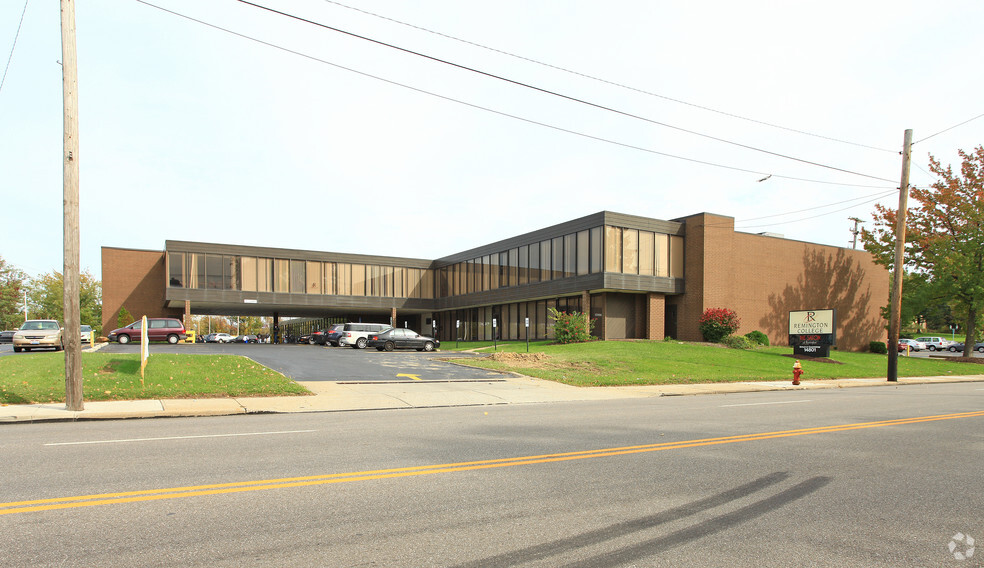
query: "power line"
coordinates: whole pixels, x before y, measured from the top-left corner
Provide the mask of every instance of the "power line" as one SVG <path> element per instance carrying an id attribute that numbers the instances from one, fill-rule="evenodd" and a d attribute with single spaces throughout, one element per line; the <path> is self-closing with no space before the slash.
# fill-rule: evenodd
<path id="1" fill-rule="evenodd" d="M 450 102 L 535 125 L 602 142 L 661 156 L 714 167 L 758 175 L 771 175 L 777 178 L 828 185 L 864 188 L 885 188 L 881 186 L 851 184 L 796 177 L 737 167 L 671 154 L 616 141 L 549 124 L 464 101 L 344 66 L 235 31 L 153 4 L 145 0 L 136 0 L 137 2 L 184 19 L 263 45 L 346 71 Z"/>
<path id="2" fill-rule="evenodd" d="M 513 53 L 412 24 L 366 10 L 348 5 L 332 0 L 323 0 L 324 2 L 428 33 L 497 53 L 599 82 L 703 110 L 769 127 L 854 146 L 896 154 L 898 150 L 891 150 L 844 140 L 767 122 L 716 109 L 645 90 L 595 76 Z"/>
<path id="3" fill-rule="evenodd" d="M 925 141 L 938 135 L 966 124 L 982 117 L 984 117 L 983 113 L 972 118 L 950 127 L 943 130 L 913 143 L 914 144 L 920 143 Z"/>
<path id="4" fill-rule="evenodd" d="M 373 43 L 464 70 L 577 103 L 650 123 L 727 144 L 793 161 L 876 180 L 890 182 L 891 180 L 857 172 L 759 148 L 684 128 L 616 109 L 536 86 L 418 52 L 307 19 L 245 0 L 236 0 L 241 3 L 292 19 Z"/>
<path id="5" fill-rule="evenodd" d="M 1 92 L 12 60 L 14 51 L 21 29 L 29 0 L 25 0 L 25 2 L 12 46 L 4 72 L 2 79 L 0 79 L 0 90 Z"/>
<path id="6" fill-rule="evenodd" d="M 744 229 L 764 227 L 794 223 L 813 219 L 848 210 L 858 206 L 873 203 L 896 192 L 893 191 L 872 199 L 865 202 L 828 212 L 812 216 L 788 221 L 778 222 L 760 225 L 743 226 L 741 227 L 736 226 L 735 229 Z"/>
<path id="7" fill-rule="evenodd" d="M 881 192 L 864 196 L 827 204 L 815 206 L 799 210 L 776 214 L 752 218 L 742 219 L 742 222 L 756 221 L 758 220 L 789 215 L 806 212 L 851 202 L 855 201 L 864 200 L 875 196 L 875 199 L 879 199 L 888 195 L 894 194 L 895 190 L 888 192 Z"/>

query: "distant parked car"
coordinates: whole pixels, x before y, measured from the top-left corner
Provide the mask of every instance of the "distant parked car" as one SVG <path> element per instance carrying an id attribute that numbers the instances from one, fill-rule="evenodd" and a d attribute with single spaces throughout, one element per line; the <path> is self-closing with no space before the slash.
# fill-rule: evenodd
<path id="1" fill-rule="evenodd" d="M 0 344 L 8 343 L 12 343 L 13 339 L 13 336 L 16 332 L 16 330 L 6 330 L 4 331 L 0 331 Z"/>
<path id="2" fill-rule="evenodd" d="M 916 338 L 916 341 L 924 343 L 930 351 L 939 351 L 946 350 L 951 342 L 942 337 L 934 336 L 928 336 L 926 337 L 922 337 Z"/>
<path id="3" fill-rule="evenodd" d="M 964 352 L 965 343 L 961 342 L 954 342 L 948 346 L 947 350 L 951 352 Z M 973 350 L 984 354 L 984 342 L 978 342 L 973 346 Z"/>
<path id="4" fill-rule="evenodd" d="M 62 328 L 57 320 L 28 320 L 14 333 L 12 341 L 14 352 L 27 351 L 38 348 L 52 348 L 56 351 L 61 351 L 63 346 Z"/>
<path id="5" fill-rule="evenodd" d="M 309 344 L 307 343 L 314 344 L 311 340 L 312 334 L 301 334 L 295 338 L 295 342 L 299 344 Z"/>
<path id="6" fill-rule="evenodd" d="M 214 333 L 211 342 L 222 343 L 229 343 L 233 341 L 234 337 L 227 333 Z"/>
<path id="7" fill-rule="evenodd" d="M 83 343 L 91 341 L 92 337 L 92 327 L 88 325 L 80 325 L 81 334 L 80 332 L 80 338 Z"/>
<path id="8" fill-rule="evenodd" d="M 899 339 L 898 348 L 899 352 L 903 352 L 908 347 L 912 351 L 916 352 L 927 349 L 927 345 L 919 341 L 911 339 L 901 338 L 903 339 Z"/>
<path id="9" fill-rule="evenodd" d="M 173 318 L 147 318 L 148 324 L 147 335 L 149 341 L 166 341 L 172 344 L 176 344 L 187 337 L 185 329 L 180 320 Z M 131 341 L 141 341 L 141 321 L 138 320 L 122 328 L 115 329 L 107 336 L 110 341 L 117 341 L 121 344 L 125 344 Z"/>
<path id="10" fill-rule="evenodd" d="M 418 351 L 432 351 L 441 344 L 437 339 L 430 337 L 421 335 L 412 330 L 403 328 L 392 328 L 379 333 L 369 335 L 367 342 L 367 346 L 374 347 L 380 351 L 391 351 L 395 349 L 415 349 Z"/>
<path id="11" fill-rule="evenodd" d="M 326 330 L 325 343 L 336 347 L 339 346 L 339 338 L 344 331 L 344 324 L 334 324 Z"/>
<path id="12" fill-rule="evenodd" d="M 392 327 L 386 324 L 366 323 L 345 323 L 338 341 L 340 346 L 348 346 L 359 349 L 366 349 L 369 334 L 380 333 Z"/>

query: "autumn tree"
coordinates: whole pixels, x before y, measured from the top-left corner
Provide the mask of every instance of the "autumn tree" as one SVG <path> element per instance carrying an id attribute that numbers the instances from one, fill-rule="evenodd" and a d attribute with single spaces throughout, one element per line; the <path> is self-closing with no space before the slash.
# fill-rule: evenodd
<path id="1" fill-rule="evenodd" d="M 63 302 L 63 278 L 61 273 L 55 271 L 50 273 L 43 274 L 30 280 L 28 295 L 29 310 L 33 317 L 39 319 L 56 319 L 63 322 L 64 307 Z M 99 333 L 101 329 L 101 284 L 91 273 L 85 271 L 80 274 L 80 307 L 81 323 L 92 326 Z"/>
<path id="2" fill-rule="evenodd" d="M 27 274 L 8 263 L 0 257 L 0 329 L 17 329 L 24 320 L 23 311 L 23 302 L 25 283 L 28 278 Z"/>
<path id="3" fill-rule="evenodd" d="M 905 254 L 907 267 L 926 274 L 941 293 L 950 299 L 955 312 L 963 318 L 966 335 L 964 356 L 970 356 L 984 313 L 984 146 L 979 146 L 972 152 L 957 151 L 963 160 L 959 175 L 954 173 L 951 166 L 944 167 L 935 157 L 930 156 L 930 171 L 940 179 L 928 188 L 913 188 L 910 193 L 914 205 L 909 208 L 906 226 L 907 232 Z M 894 261 L 891 252 L 895 246 L 895 228 L 899 211 L 876 204 L 874 231 L 864 233 L 865 249 L 871 251 L 877 261 L 891 268 Z"/>

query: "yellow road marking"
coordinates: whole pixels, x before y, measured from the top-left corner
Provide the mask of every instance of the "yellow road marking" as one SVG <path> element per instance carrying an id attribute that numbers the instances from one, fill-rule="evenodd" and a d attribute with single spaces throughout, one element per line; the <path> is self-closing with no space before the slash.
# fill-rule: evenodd
<path id="1" fill-rule="evenodd" d="M 408 377 L 414 380 L 420 381 L 421 380 L 418 375 L 414 374 L 401 374 L 403 373 L 395 375 L 398 377 Z"/>
<path id="2" fill-rule="evenodd" d="M 394 478 L 566 461 L 641 453 L 817 434 L 954 419 L 984 417 L 984 411 L 969 412 L 810 428 L 653 444 L 487 460 L 331 474 L 172 488 L 0 503 L 0 515 L 145 501 L 234 493 L 359 481 Z"/>

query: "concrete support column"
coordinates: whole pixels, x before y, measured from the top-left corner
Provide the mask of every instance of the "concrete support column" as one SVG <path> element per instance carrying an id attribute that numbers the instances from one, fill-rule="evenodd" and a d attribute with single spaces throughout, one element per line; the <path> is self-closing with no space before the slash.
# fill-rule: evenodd
<path id="1" fill-rule="evenodd" d="M 184 309 L 183 324 L 186 330 L 189 329 L 192 323 L 191 304 L 191 300 L 186 300 L 185 303 Z"/>
<path id="2" fill-rule="evenodd" d="M 588 327 L 590 323 L 591 317 L 591 296 L 589 291 L 583 291 L 581 295 L 581 301 L 582 315 L 586 329 L 589 329 L 589 336 L 590 334 L 590 329 Z"/>
<path id="3" fill-rule="evenodd" d="M 394 327 L 398 327 L 397 324 L 397 311 L 395 307 L 391 309 L 390 324 L 390 325 Z"/>
<path id="4" fill-rule="evenodd" d="M 273 319 L 271 333 L 272 342 L 276 344 L 276 343 L 280 343 L 279 317 L 279 312 L 273 312 Z"/>

